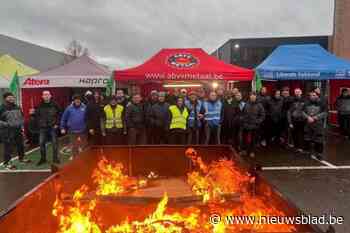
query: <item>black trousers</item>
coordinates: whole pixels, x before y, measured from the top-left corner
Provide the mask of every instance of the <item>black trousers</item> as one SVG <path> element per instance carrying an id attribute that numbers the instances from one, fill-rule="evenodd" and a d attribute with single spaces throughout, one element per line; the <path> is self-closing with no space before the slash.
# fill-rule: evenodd
<path id="1" fill-rule="evenodd" d="M 270 141 L 271 137 L 271 132 L 270 134 L 271 126 L 271 119 L 267 116 L 264 121 L 263 121 L 259 130 L 259 138 L 261 141 L 265 140 L 266 142 Z"/>
<path id="2" fill-rule="evenodd" d="M 169 144 L 180 145 L 185 145 L 186 143 L 186 138 L 187 134 L 185 130 L 175 129 L 174 130 L 170 130 L 169 137 Z"/>
<path id="3" fill-rule="evenodd" d="M 324 147 L 323 143 L 311 141 L 309 140 L 305 140 L 304 145 L 304 150 L 311 153 L 312 149 L 312 145 L 314 145 L 314 149 L 316 153 L 321 154 L 323 153 Z"/>
<path id="4" fill-rule="evenodd" d="M 147 141 L 146 138 L 146 132 L 145 128 L 129 128 L 128 131 L 128 144 L 131 145 L 145 145 Z"/>
<path id="5" fill-rule="evenodd" d="M 302 149 L 304 145 L 304 134 L 305 122 L 301 121 L 295 121 L 291 124 L 293 124 L 293 128 L 291 129 L 291 133 L 295 149 Z"/>
<path id="6" fill-rule="evenodd" d="M 350 115 L 344 115 L 338 114 L 338 119 L 339 127 L 341 131 L 342 135 L 346 136 L 350 136 Z"/>
<path id="7" fill-rule="evenodd" d="M 112 131 L 108 131 L 106 132 L 105 143 L 103 144 L 110 145 L 124 145 L 125 143 L 125 137 L 123 133 L 123 129 L 117 129 Z"/>
<path id="8" fill-rule="evenodd" d="M 205 128 L 205 135 L 206 139 L 205 140 L 205 144 L 210 145 L 208 144 L 216 145 L 221 144 L 221 135 L 220 131 L 221 131 L 219 126 L 212 126 L 206 125 Z"/>
<path id="9" fill-rule="evenodd" d="M 281 136 L 282 137 L 285 127 L 285 122 L 281 121 L 283 120 L 279 120 L 277 121 L 271 121 L 270 124 L 269 129 L 267 129 L 270 134 L 270 141 L 273 138 L 275 138 L 275 140 L 280 140 Z"/>
<path id="10" fill-rule="evenodd" d="M 222 134 L 222 143 L 232 145 L 235 149 L 239 149 L 241 142 L 241 134 L 240 132 L 241 130 L 239 125 L 236 125 L 225 130 L 225 126 L 222 126 L 222 131 L 224 131 Z"/>
<path id="11" fill-rule="evenodd" d="M 13 151 L 13 147 L 16 147 L 19 159 L 23 159 L 24 155 L 24 141 L 21 129 L 11 129 L 8 135 L 8 137 L 4 138 L 4 142 L 3 140 L 4 146 L 4 163 L 7 164 L 11 159 L 11 155 Z"/>
<path id="12" fill-rule="evenodd" d="M 91 145 L 99 145 L 104 144 L 103 139 L 102 141 L 102 136 L 100 131 L 95 130 L 94 136 L 93 134 L 92 136 L 89 132 L 88 137 L 88 144 Z"/>
<path id="13" fill-rule="evenodd" d="M 163 144 L 167 144 L 167 132 L 164 128 L 160 127 L 155 127 L 153 128 L 152 129 L 152 135 L 150 135 L 152 138 L 152 144 L 157 144 L 155 145 Z"/>
<path id="14" fill-rule="evenodd" d="M 253 130 L 243 129 L 242 134 L 243 143 L 242 145 L 242 149 L 246 150 L 249 153 L 255 153 L 257 145 L 258 139 L 258 130 Z"/>
<path id="15" fill-rule="evenodd" d="M 196 145 L 200 143 L 199 134 L 200 136 L 200 128 L 189 128 L 188 132 L 187 143 L 187 144 L 192 145 Z"/>

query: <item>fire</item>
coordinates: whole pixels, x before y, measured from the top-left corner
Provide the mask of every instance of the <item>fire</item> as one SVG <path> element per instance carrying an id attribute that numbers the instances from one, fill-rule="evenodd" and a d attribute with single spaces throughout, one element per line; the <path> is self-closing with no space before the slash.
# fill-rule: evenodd
<path id="1" fill-rule="evenodd" d="M 192 161 L 195 167 L 199 167 L 198 171 L 189 172 L 187 175 L 188 177 L 187 181 L 192 188 L 192 191 L 197 195 L 202 195 L 204 203 L 211 201 L 224 201 L 223 194 L 233 194 L 238 193 L 243 191 L 246 185 L 250 182 L 250 178 L 248 174 L 244 174 L 239 170 L 237 168 L 232 160 L 222 159 L 213 162 L 208 165 L 204 163 L 201 157 L 197 153 L 194 149 L 190 148 L 191 149 L 186 150 L 186 154 Z"/>
<path id="2" fill-rule="evenodd" d="M 147 180 L 143 179 L 139 180 L 129 177 L 123 173 L 123 168 L 124 170 L 123 164 L 108 161 L 105 157 L 101 157 L 103 158 L 98 162 L 97 168 L 93 172 L 92 177 L 94 182 L 97 186 L 96 195 L 117 195 L 143 187 L 147 185 Z"/>
<path id="3" fill-rule="evenodd" d="M 142 222 L 138 221 L 129 222 L 128 218 L 124 223 L 110 227 L 105 233 L 181 233 L 190 230 L 194 230 L 198 225 L 198 213 L 194 212 L 188 216 L 184 216 L 179 213 L 167 214 L 165 213 L 168 201 L 168 196 L 165 194 L 163 198 L 159 203 L 155 211 L 150 215 Z"/>
<path id="4" fill-rule="evenodd" d="M 101 199 L 84 199 L 88 191 L 88 187 L 84 185 L 74 193 L 71 201 L 62 200 L 62 195 L 57 195 L 56 200 L 53 205 L 52 214 L 57 218 L 59 227 L 57 233 L 187 233 L 191 232 L 196 233 L 275 232 L 296 232 L 295 226 L 286 224 L 261 224 L 257 222 L 228 224 L 224 218 L 228 216 L 249 216 L 257 218 L 264 216 L 285 216 L 285 213 L 270 205 L 268 201 L 247 191 L 247 186 L 252 180 L 249 174 L 242 172 L 232 160 L 222 159 L 206 164 L 194 149 L 188 149 L 185 154 L 190 158 L 197 169 L 187 174 L 187 181 L 196 195 L 202 195 L 205 204 L 187 207 L 180 207 L 168 206 L 169 199 L 166 192 L 152 213 L 144 212 L 143 218 L 136 220 L 132 220 L 132 213 L 125 213 L 125 220 L 121 222 L 112 222 L 107 225 L 103 220 L 103 216 L 96 217 L 97 213 L 104 213 L 95 209 Z M 139 180 L 129 177 L 123 173 L 123 164 L 108 161 L 104 156 L 98 163 L 97 167 L 93 172 L 92 177 L 97 187 L 96 195 L 118 195 L 147 185 L 147 180 Z M 213 225 L 209 220 L 212 212 L 221 216 L 221 221 Z M 225 194 L 237 194 L 237 198 L 233 201 L 225 201 Z M 149 177 L 157 177 L 154 173 Z"/>
<path id="5" fill-rule="evenodd" d="M 102 232 L 99 227 L 97 223 L 93 219 L 92 213 L 96 205 L 96 201 L 91 201 L 86 204 L 82 204 L 81 200 L 88 190 L 87 186 L 84 185 L 74 193 L 73 198 L 73 205 L 69 206 L 64 205 L 61 199 L 57 196 L 55 202 L 54 202 L 52 214 L 59 219 L 59 228 L 58 233 L 100 233 Z"/>

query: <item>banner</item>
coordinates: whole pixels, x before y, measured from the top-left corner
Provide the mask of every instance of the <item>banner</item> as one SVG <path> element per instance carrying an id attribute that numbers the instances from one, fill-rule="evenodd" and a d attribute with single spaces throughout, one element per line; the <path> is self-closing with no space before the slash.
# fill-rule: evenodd
<path id="1" fill-rule="evenodd" d="M 40 88 L 63 87 L 80 87 L 84 88 L 103 87 L 107 86 L 111 76 L 49 76 L 45 77 L 37 76 L 32 76 L 30 77 L 22 77 L 20 81 L 21 88 Z"/>

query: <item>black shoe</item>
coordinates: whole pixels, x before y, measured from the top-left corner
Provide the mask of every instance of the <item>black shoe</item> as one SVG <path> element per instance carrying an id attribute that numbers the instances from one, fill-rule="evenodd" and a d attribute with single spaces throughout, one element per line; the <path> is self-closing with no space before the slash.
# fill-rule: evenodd
<path id="1" fill-rule="evenodd" d="M 318 153 L 315 157 L 319 160 L 321 161 L 322 160 L 322 156 L 319 154 Z"/>
<path id="2" fill-rule="evenodd" d="M 21 163 L 31 163 L 32 161 L 28 159 L 22 158 L 20 158 L 19 161 Z"/>
<path id="3" fill-rule="evenodd" d="M 37 164 L 37 166 L 39 166 L 48 162 L 47 161 L 46 159 L 40 159 L 40 160 Z"/>
<path id="4" fill-rule="evenodd" d="M 53 163 L 58 164 L 60 164 L 60 160 L 58 158 L 54 158 L 53 161 Z"/>

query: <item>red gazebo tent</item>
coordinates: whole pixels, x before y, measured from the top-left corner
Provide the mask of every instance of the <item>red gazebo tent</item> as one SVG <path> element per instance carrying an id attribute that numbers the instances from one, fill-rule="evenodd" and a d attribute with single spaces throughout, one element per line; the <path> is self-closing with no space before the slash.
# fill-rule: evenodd
<path id="1" fill-rule="evenodd" d="M 215 80 L 234 81 L 252 81 L 255 71 L 229 64 L 228 64 L 208 54 L 203 50 L 199 48 L 189 48 L 187 49 L 162 49 L 156 54 L 143 64 L 136 67 L 123 70 L 117 70 L 114 72 L 115 80 L 120 81 L 169 81 L 211 81 Z"/>

